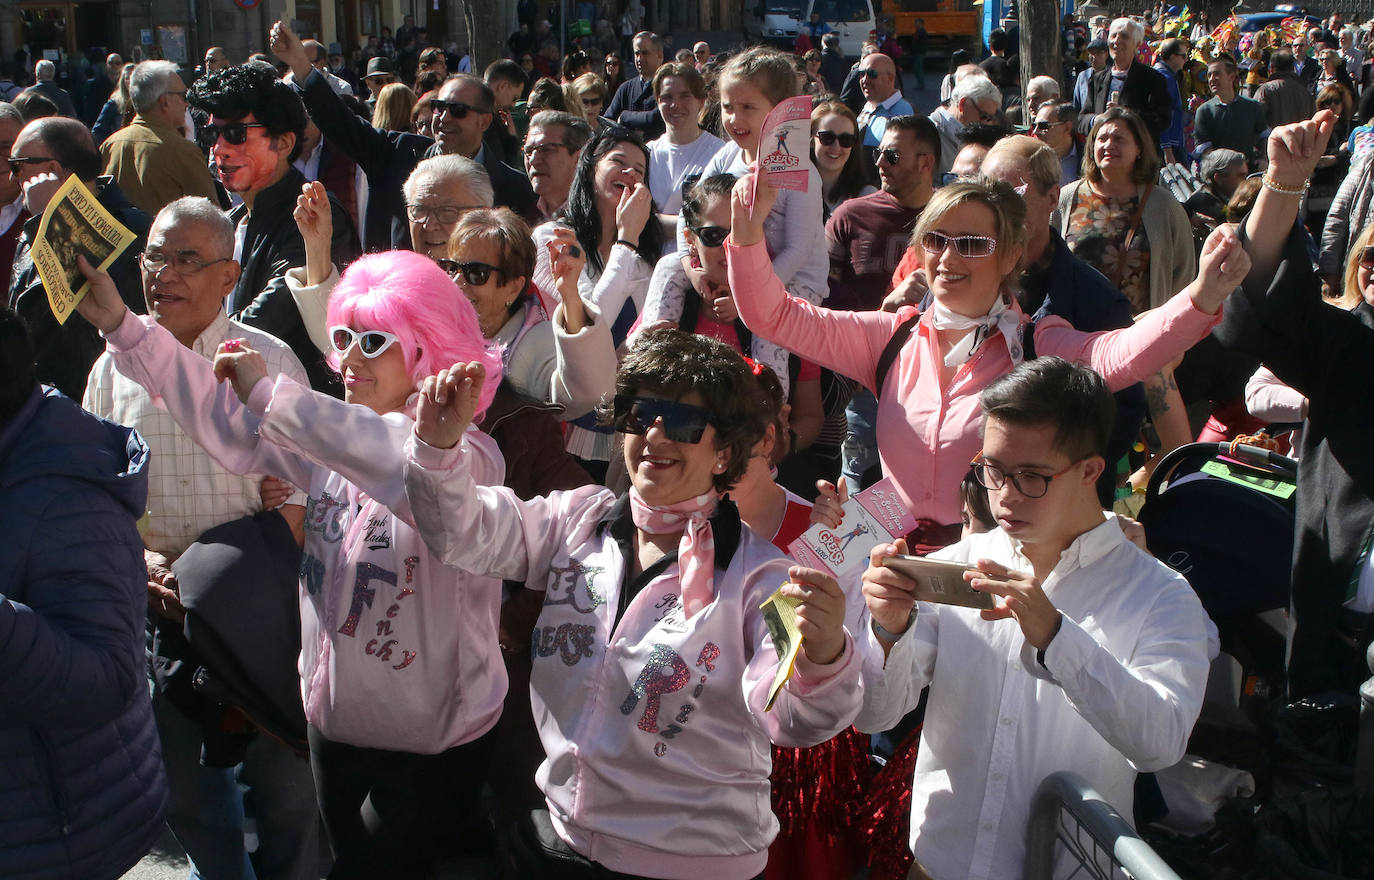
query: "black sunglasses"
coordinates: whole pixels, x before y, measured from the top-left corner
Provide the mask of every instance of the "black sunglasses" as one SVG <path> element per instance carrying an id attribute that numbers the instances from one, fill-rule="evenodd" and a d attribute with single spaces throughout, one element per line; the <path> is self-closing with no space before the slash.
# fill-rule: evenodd
<path id="1" fill-rule="evenodd" d="M 895 165 L 899 163 L 901 158 L 901 154 L 898 150 L 890 148 L 884 148 L 876 151 L 875 156 L 875 165 L 879 162 L 884 161 L 891 165 Z"/>
<path id="2" fill-rule="evenodd" d="M 702 226 L 698 227 L 688 227 L 694 234 L 706 247 L 713 248 L 722 247 L 729 235 L 730 231 L 728 227 L 712 226 Z"/>
<path id="3" fill-rule="evenodd" d="M 881 76 L 881 72 L 874 69 L 861 69 L 857 71 L 857 75 L 864 78 L 877 78 Z"/>
<path id="4" fill-rule="evenodd" d="M 856 141 L 856 135 L 850 132 L 838 133 L 826 130 L 820 130 L 815 132 L 814 136 L 822 145 L 827 146 L 833 145 L 837 142 L 843 148 L 848 149 L 853 147 Z"/>
<path id="5" fill-rule="evenodd" d="M 487 109 L 470 105 L 463 102 L 435 100 L 431 100 L 431 106 L 435 114 L 442 112 L 457 119 L 465 119 L 469 112 L 484 113 L 492 112 Z"/>
<path id="6" fill-rule="evenodd" d="M 664 433 L 671 442 L 695 444 L 700 442 L 706 427 L 711 421 L 710 412 L 702 407 L 660 398 L 616 394 L 614 401 L 613 427 L 617 432 L 640 435 L 646 434 L 651 427 L 661 419 Z"/>
<path id="7" fill-rule="evenodd" d="M 1046 132 L 1057 126 L 1065 123 L 1061 121 L 1060 122 L 1042 121 L 1036 121 L 1031 125 L 1031 130 L 1035 132 Z"/>
<path id="8" fill-rule="evenodd" d="M 499 267 L 481 262 L 461 262 L 445 258 L 441 258 L 436 261 L 440 268 L 456 281 L 460 273 L 466 284 L 476 287 L 485 285 L 493 273 L 498 273 L 502 271 Z"/>
<path id="9" fill-rule="evenodd" d="M 56 161 L 50 157 L 16 157 L 12 156 L 7 161 L 13 177 L 19 177 L 22 171 L 23 165 L 31 163 L 36 164 L 51 161 Z"/>
<path id="10" fill-rule="evenodd" d="M 249 128 L 266 128 L 264 124 L 258 123 L 232 122 L 234 123 L 218 124 L 209 123 L 204 126 L 204 131 L 216 142 L 222 137 L 228 144 L 236 146 L 244 144 L 247 139 Z"/>

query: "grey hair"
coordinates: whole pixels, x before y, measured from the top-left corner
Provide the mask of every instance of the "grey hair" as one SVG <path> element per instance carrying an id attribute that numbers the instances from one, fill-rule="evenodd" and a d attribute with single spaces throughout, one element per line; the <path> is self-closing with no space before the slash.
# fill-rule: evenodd
<path id="1" fill-rule="evenodd" d="M 6 121 L 13 122 L 21 126 L 26 124 L 22 114 L 19 109 L 9 102 L 0 102 L 0 121 Z"/>
<path id="2" fill-rule="evenodd" d="M 984 76 L 966 76 L 955 85 L 951 95 L 951 106 L 957 108 L 960 101 L 966 98 L 972 100 L 976 103 L 991 100 L 1001 105 L 1002 97 L 1001 91 L 991 80 Z"/>
<path id="3" fill-rule="evenodd" d="M 130 98 L 135 110 L 140 113 L 146 113 L 154 109 L 161 97 L 167 93 L 171 77 L 179 74 L 179 68 L 176 63 L 164 60 L 152 60 L 139 63 L 135 68 L 129 83 Z"/>
<path id="4" fill-rule="evenodd" d="M 1205 184 L 1211 184 L 1214 176 L 1218 173 L 1223 172 L 1236 164 L 1242 164 L 1246 163 L 1246 157 L 1238 151 L 1222 148 L 1218 148 L 1209 151 L 1202 159 L 1200 165 L 1200 174 Z"/>
<path id="5" fill-rule="evenodd" d="M 168 203 L 157 215 L 152 226 L 170 227 L 181 222 L 195 222 L 205 225 L 212 234 L 217 256 L 232 258 L 235 250 L 235 226 L 227 214 L 207 198 L 199 196 L 185 196 Z"/>
<path id="6" fill-rule="evenodd" d="M 1058 80 L 1050 76 L 1040 75 L 1032 78 L 1027 85 L 1027 92 L 1040 87 L 1047 87 L 1049 93 L 1054 96 L 1058 96 L 1062 93 Z"/>
<path id="7" fill-rule="evenodd" d="M 55 64 L 50 59 L 40 59 L 35 66 L 35 77 L 39 80 L 51 80 L 55 78 L 56 72 Z"/>
<path id="8" fill-rule="evenodd" d="M 590 141 L 592 134 L 589 124 L 584 119 L 569 113 L 555 110 L 543 110 L 529 120 L 529 128 L 538 127 L 542 129 L 552 125 L 562 126 L 564 133 L 564 140 L 571 152 L 576 154 Z"/>
<path id="9" fill-rule="evenodd" d="M 425 159 L 417 164 L 404 183 L 403 190 L 407 203 L 413 198 L 417 182 L 423 177 L 454 177 L 463 179 L 473 194 L 484 208 L 492 208 L 494 203 L 494 192 L 490 178 L 483 166 L 470 159 L 457 155 L 441 155 Z"/>
<path id="10" fill-rule="evenodd" d="M 1127 26 L 1129 36 L 1138 44 L 1144 39 L 1145 31 L 1143 24 L 1137 20 L 1133 18 L 1123 16 L 1112 21 L 1111 25 L 1114 27 L 1121 22 L 1125 22 Z"/>

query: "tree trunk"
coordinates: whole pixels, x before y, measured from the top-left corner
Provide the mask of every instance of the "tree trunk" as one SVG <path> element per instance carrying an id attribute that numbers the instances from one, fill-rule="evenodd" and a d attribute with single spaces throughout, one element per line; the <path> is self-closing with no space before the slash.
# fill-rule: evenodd
<path id="1" fill-rule="evenodd" d="M 479 77 L 489 64 L 503 57 L 506 53 L 506 39 L 508 35 L 504 30 L 506 21 L 505 4 L 498 0 L 465 0 L 464 5 L 465 24 L 472 41 L 470 49 L 473 60 L 473 72 Z"/>
<path id="2" fill-rule="evenodd" d="M 1059 24 L 1059 4 L 1054 0 L 1021 0 L 1019 5 L 1020 27 L 1020 67 L 1023 101 L 1025 100 L 1025 90 L 1032 78 L 1041 75 L 1048 75 L 1060 82 L 1063 78 L 1063 52 Z"/>

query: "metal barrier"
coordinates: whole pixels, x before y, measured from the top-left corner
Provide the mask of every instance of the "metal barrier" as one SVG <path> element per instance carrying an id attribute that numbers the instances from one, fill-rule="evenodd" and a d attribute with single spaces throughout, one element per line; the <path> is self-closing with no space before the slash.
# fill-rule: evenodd
<path id="1" fill-rule="evenodd" d="M 1131 827 L 1124 818 L 1077 774 L 1065 771 L 1052 774 L 1041 782 L 1033 799 L 1028 826 L 1024 880 L 1049 880 L 1053 878 L 1058 842 L 1079 865 L 1069 876 L 1107 880 L 1125 875 L 1141 880 L 1181 880 L 1163 860 Z"/>

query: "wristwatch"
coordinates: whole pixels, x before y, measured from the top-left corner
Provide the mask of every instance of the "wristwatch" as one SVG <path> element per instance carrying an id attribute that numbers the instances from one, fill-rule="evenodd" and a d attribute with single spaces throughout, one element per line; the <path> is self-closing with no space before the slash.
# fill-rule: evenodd
<path id="1" fill-rule="evenodd" d="M 881 625 L 874 617 L 870 616 L 870 625 L 873 632 L 878 638 L 886 642 L 895 644 L 905 633 L 909 631 L 917 616 L 917 611 L 914 604 L 908 617 L 905 629 L 902 633 L 895 633 L 890 631 Z"/>

